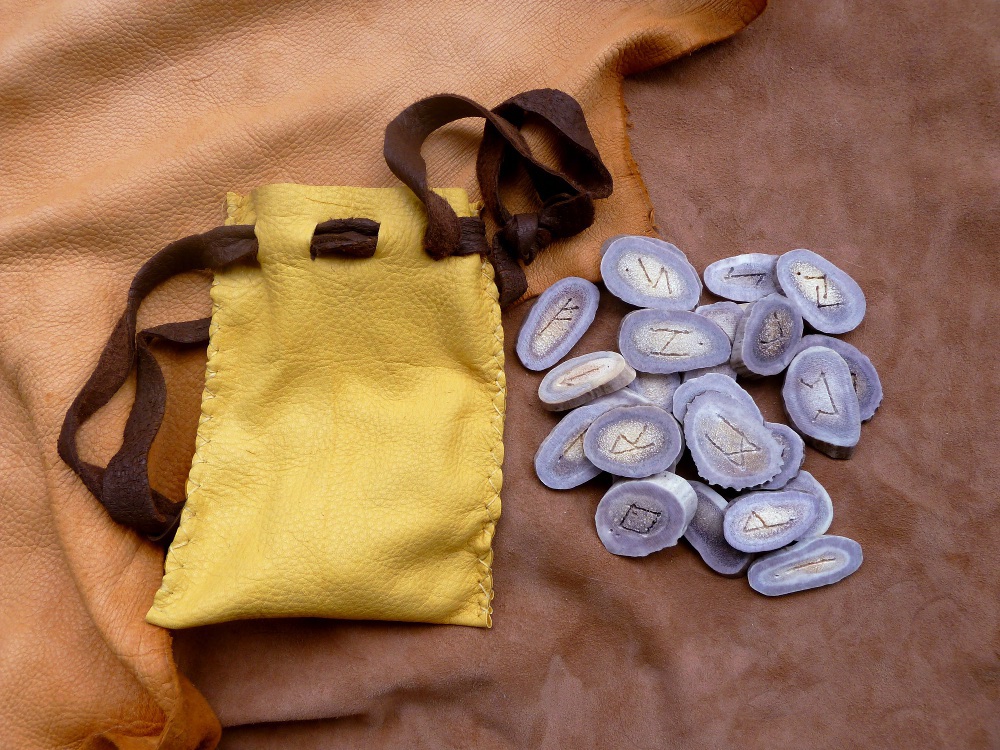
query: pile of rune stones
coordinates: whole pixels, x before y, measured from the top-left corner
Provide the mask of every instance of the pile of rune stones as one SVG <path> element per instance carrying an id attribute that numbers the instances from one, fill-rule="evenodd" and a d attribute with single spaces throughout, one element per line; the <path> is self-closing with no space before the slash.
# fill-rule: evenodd
<path id="1" fill-rule="evenodd" d="M 644 236 L 615 236 L 603 245 L 601 271 L 605 289 L 637 309 L 622 318 L 617 351 L 592 352 L 559 363 L 592 324 L 599 304 L 599 287 L 579 277 L 563 278 L 539 297 L 524 321 L 516 350 L 526 369 L 548 371 L 538 389 L 544 408 L 566 414 L 541 444 L 534 458 L 537 475 L 548 488 L 569 490 L 607 471 L 616 479 L 597 507 L 595 519 L 599 539 L 614 554 L 638 558 L 674 545 L 683 536 L 714 572 L 733 577 L 747 574 L 751 588 L 772 597 L 836 583 L 860 568 L 863 553 L 856 540 L 826 534 L 834 515 L 830 495 L 803 466 L 806 443 L 833 458 L 849 459 L 860 438 L 861 424 L 873 416 L 883 397 L 879 378 L 869 359 L 852 345 L 828 335 L 852 331 L 864 317 L 866 305 L 862 290 L 849 275 L 813 251 L 798 249 L 780 255 L 746 254 L 720 260 L 704 269 L 704 286 L 727 301 L 698 306 L 703 282 L 683 252 L 667 242 Z M 738 379 L 784 375 L 782 395 L 790 425 L 766 422 L 750 394 L 739 385 Z M 686 448 L 702 481 L 686 480 L 674 472 Z"/>

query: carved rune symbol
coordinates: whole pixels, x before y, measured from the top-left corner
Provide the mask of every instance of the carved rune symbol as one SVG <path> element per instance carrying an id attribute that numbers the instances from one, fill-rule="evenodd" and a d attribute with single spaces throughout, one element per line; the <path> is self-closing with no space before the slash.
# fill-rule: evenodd
<path id="1" fill-rule="evenodd" d="M 580 309 L 579 305 L 573 305 L 573 297 L 568 297 L 563 304 L 555 314 L 553 318 L 538 332 L 543 334 L 553 323 L 560 322 L 572 322 L 574 318 L 573 312 Z"/>
<path id="2" fill-rule="evenodd" d="M 650 352 L 653 356 L 676 357 L 688 356 L 685 352 L 667 352 L 667 350 L 678 336 L 690 334 L 691 330 L 683 329 L 661 328 L 654 328 L 650 330 L 654 333 L 667 333 L 668 337 L 665 343 L 659 350 Z"/>
<path id="3" fill-rule="evenodd" d="M 641 445 L 640 443 L 649 426 L 644 426 L 638 435 L 633 439 L 629 438 L 621 431 L 612 446 L 610 453 L 613 455 L 622 455 L 639 450 L 643 450 L 653 446 L 653 442 L 649 442 Z"/>
<path id="4" fill-rule="evenodd" d="M 745 278 L 752 279 L 754 286 L 760 286 L 767 274 L 763 272 L 751 273 L 742 273 L 738 274 L 734 273 L 736 267 L 730 267 L 724 279 L 729 280 Z"/>
<path id="5" fill-rule="evenodd" d="M 817 408 L 816 413 L 812 419 L 814 422 L 821 414 L 831 416 L 840 414 L 832 396 L 825 371 L 821 371 L 819 376 L 811 383 L 806 382 L 803 378 L 800 378 L 800 383 L 805 386 L 813 390 L 821 381 L 825 390 L 826 396 L 829 401 L 829 406 L 832 411 L 821 408 Z"/>
<path id="6" fill-rule="evenodd" d="M 668 293 L 673 294 L 670 278 L 666 268 L 661 263 L 659 271 L 654 280 L 647 269 L 641 257 L 639 257 L 638 262 L 651 287 L 654 289 L 658 288 L 660 281 L 665 280 Z"/>
<path id="7" fill-rule="evenodd" d="M 787 526 L 796 520 L 794 516 L 790 517 L 786 520 L 778 523 L 769 523 L 756 511 L 751 511 L 744 525 L 744 532 L 750 532 L 768 530 L 781 528 Z"/>
<path id="8" fill-rule="evenodd" d="M 592 367 L 592 368 L 576 373 L 569 373 L 561 378 L 559 381 L 561 385 L 566 386 L 576 385 L 580 380 L 593 373 L 600 371 L 601 367 Z"/>
<path id="9" fill-rule="evenodd" d="M 786 335 L 781 316 L 776 312 L 772 312 L 768 317 L 762 327 L 758 340 L 761 345 L 766 345 L 778 342 L 784 339 Z"/>
<path id="10" fill-rule="evenodd" d="M 648 534 L 658 521 L 661 514 L 662 513 L 645 508 L 631 503 L 620 523 L 621 527 L 639 534 Z"/>
<path id="11" fill-rule="evenodd" d="M 788 569 L 789 572 L 803 570 L 809 573 L 816 573 L 821 572 L 821 569 L 826 566 L 827 563 L 836 562 L 836 557 L 823 557 L 818 559 L 796 565 Z"/>
<path id="12" fill-rule="evenodd" d="M 805 279 L 818 282 L 815 287 L 816 302 L 817 308 L 821 308 L 839 306 L 843 304 L 842 302 L 827 302 L 829 290 L 828 282 L 826 273 L 821 275 L 805 276 Z"/>
<path id="13" fill-rule="evenodd" d="M 579 455 L 583 455 L 583 446 L 585 431 L 580 433 L 577 437 L 566 446 L 563 452 L 563 456 L 568 456 L 572 453 L 575 453 Z"/>
<path id="14" fill-rule="evenodd" d="M 731 443 L 735 443 L 735 449 L 728 449 L 715 441 L 711 435 L 707 436 L 708 441 L 735 466 L 745 468 L 747 455 L 758 452 L 760 448 L 749 439 L 745 433 L 726 419 L 721 417 L 721 421 L 732 431 L 730 436 Z"/>

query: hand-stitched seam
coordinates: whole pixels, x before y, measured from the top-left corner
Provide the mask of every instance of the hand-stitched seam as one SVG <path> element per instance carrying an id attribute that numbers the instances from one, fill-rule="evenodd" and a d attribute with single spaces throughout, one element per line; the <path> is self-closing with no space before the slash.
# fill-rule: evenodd
<path id="1" fill-rule="evenodd" d="M 203 487 L 197 478 L 197 467 L 207 463 L 206 453 L 212 438 L 204 435 L 214 418 L 207 407 L 216 397 L 210 386 L 211 382 L 218 374 L 218 361 L 219 345 L 217 337 L 219 333 L 218 316 L 220 305 L 217 298 L 213 306 L 212 321 L 209 328 L 205 382 L 201 404 L 201 412 L 196 438 L 196 447 L 188 477 L 187 501 L 182 511 L 181 521 L 165 562 L 165 569 L 157 599 L 152 608 L 163 612 L 163 604 L 169 604 L 180 586 L 188 582 L 181 574 L 185 567 L 184 555 L 179 551 L 194 542 L 192 523 L 197 517 L 196 503 L 192 501 Z M 213 289 L 219 285 L 217 276 L 213 281 Z"/>
<path id="2" fill-rule="evenodd" d="M 487 479 L 492 491 L 492 496 L 484 507 L 486 517 L 481 530 L 487 546 L 486 552 L 476 559 L 484 568 L 477 584 L 480 593 L 476 596 L 482 600 L 477 605 L 480 612 L 485 618 L 487 627 L 491 627 L 493 590 L 492 569 L 492 541 L 499 512 L 494 513 L 493 506 L 500 501 L 500 491 L 502 484 L 502 466 L 503 450 L 502 435 L 504 415 L 500 407 L 505 393 L 505 378 L 503 366 L 503 334 L 499 308 L 498 292 L 493 279 L 493 270 L 488 260 L 483 257 L 481 268 L 482 291 L 490 307 L 490 318 L 493 325 L 494 346 L 492 360 L 496 373 L 495 388 L 491 401 L 494 410 L 491 425 L 496 433 L 491 450 L 494 466 Z"/>

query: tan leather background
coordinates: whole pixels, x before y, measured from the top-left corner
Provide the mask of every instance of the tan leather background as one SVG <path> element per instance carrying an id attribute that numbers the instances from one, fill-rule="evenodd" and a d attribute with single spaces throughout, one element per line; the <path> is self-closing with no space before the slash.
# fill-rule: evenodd
<path id="1" fill-rule="evenodd" d="M 628 155 L 621 98 L 621 74 L 651 67 L 738 30 L 759 12 L 765 0 L 662 0 L 658 2 L 406 2 L 261 2 L 86 0 L 29 3 L 0 0 L 0 522 L 0 747 L 209 747 L 217 740 L 218 724 L 202 698 L 179 677 L 171 659 L 169 634 L 143 621 L 162 572 L 162 551 L 113 525 L 55 453 L 56 436 L 66 408 L 93 367 L 139 264 L 170 240 L 219 225 L 224 194 L 270 182 L 370 186 L 397 184 L 382 159 L 382 131 L 390 118 L 421 96 L 446 91 L 464 94 L 491 106 L 524 89 L 557 86 L 580 98 L 616 183 L 615 197 L 604 203 L 590 235 L 556 248 L 532 268 L 535 289 L 567 271 L 595 272 L 599 237 L 615 231 L 647 231 L 650 205 Z M 204 374 L 204 353 L 165 356 L 171 389 L 167 420 L 152 454 L 154 486 L 178 498 L 189 466 Z M 472 188 L 477 125 L 470 123 L 436 135 L 426 149 L 432 184 Z M 206 276 L 170 283 L 145 310 L 145 323 L 196 318 L 209 311 Z M 129 396 L 125 392 L 84 433 L 85 457 L 108 457 L 116 446 Z"/>
<path id="2" fill-rule="evenodd" d="M 759 597 L 743 582 L 715 577 L 686 546 L 634 562 L 605 554 L 593 530 L 593 513 L 605 483 L 561 493 L 542 489 L 531 472 L 533 451 L 555 420 L 534 403 L 538 376 L 525 373 L 512 354 L 513 337 L 528 305 L 507 314 L 509 406 L 503 516 L 496 540 L 494 629 L 487 633 L 406 626 L 302 622 L 246 623 L 181 634 L 177 640 L 179 662 L 220 713 L 226 749 L 358 747 L 653 748 L 985 749 L 1000 747 L 1000 507 L 997 502 L 997 347 L 995 342 L 998 232 L 997 18 L 989 3 L 778 2 L 736 38 L 627 84 L 633 151 L 646 179 L 663 235 L 687 250 L 697 268 L 729 253 L 810 247 L 828 254 L 858 279 L 868 295 L 869 314 L 860 328 L 844 337 L 869 353 L 881 372 L 886 398 L 851 461 L 837 463 L 809 449 L 806 465 L 832 492 L 836 516 L 831 530 L 860 540 L 867 559 L 858 574 L 837 586 L 777 600 Z M 578 352 L 612 345 L 623 306 L 608 298 Z M 781 416 L 774 383 L 755 388 L 769 417 Z"/>
<path id="3" fill-rule="evenodd" d="M 989 0 L 886 2 L 784 0 L 733 40 L 627 84 L 634 155 L 642 167 L 663 235 L 686 250 L 698 268 L 727 253 L 806 247 L 827 252 L 860 280 L 869 297 L 869 319 L 847 338 L 870 354 L 882 374 L 887 399 L 850 462 L 832 462 L 810 451 L 805 466 L 830 488 L 837 513 L 832 530 L 864 544 L 866 566 L 838 587 L 772 601 L 708 572 L 686 547 L 634 562 L 606 555 L 592 530 L 601 482 L 565 494 L 545 490 L 533 479 L 530 457 L 554 420 L 532 402 L 538 378 L 523 372 L 509 350 L 526 305 L 507 315 L 510 396 L 503 516 L 496 541 L 494 630 L 308 620 L 240 623 L 184 632 L 176 640 L 177 659 L 228 727 L 221 747 L 641 747 L 991 748 L 1000 745 L 1000 589 L 998 577 L 996 288 L 998 233 L 997 15 Z M 113 527 L 54 454 L 59 419 L 93 362 L 138 262 L 169 239 L 216 224 L 222 191 L 276 179 L 360 183 L 353 159 L 336 158 L 370 110 L 342 105 L 345 80 L 383 81 L 400 106 L 417 94 L 426 60 L 450 83 L 463 78 L 455 59 L 499 63 L 467 80 L 505 94 L 532 78 L 578 82 L 589 114 L 616 89 L 598 86 L 623 51 L 648 49 L 633 37 L 608 46 L 580 44 L 580 35 L 625 27 L 553 4 L 454 9 L 398 20 L 388 53 L 375 28 L 383 10 L 366 4 L 334 13 L 320 4 L 71 3 L 0 6 L 0 595 L 0 745 L 18 747 L 105 746 L 95 733 L 123 747 L 152 747 L 167 717 L 165 748 L 212 743 L 214 719 L 173 671 L 165 635 L 141 622 L 158 580 L 156 552 Z M 154 458 L 159 485 L 177 494 L 190 456 L 170 446 L 192 441 L 203 355 L 170 356 L 171 410 Z M 204 283 L 174 284 L 147 317 L 166 320 L 204 309 Z M 578 352 L 609 345 L 623 308 L 608 300 Z M 86 439 L 106 456 L 115 440 L 98 425 Z M 472 41 L 457 43 L 442 20 L 468 23 Z M 780 414 L 773 386 L 756 389 L 771 417 Z M 434 145 L 439 154 L 473 146 L 457 135 Z M 440 182 L 469 168 L 436 160 Z M 121 418 L 124 398 L 107 415 L 106 426 Z"/>

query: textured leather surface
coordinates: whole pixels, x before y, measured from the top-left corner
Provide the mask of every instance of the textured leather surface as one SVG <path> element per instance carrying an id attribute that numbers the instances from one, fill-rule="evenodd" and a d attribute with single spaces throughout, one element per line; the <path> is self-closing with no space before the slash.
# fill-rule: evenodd
<path id="1" fill-rule="evenodd" d="M 217 271 L 212 289 L 213 311 L 201 418 L 181 523 L 166 558 L 164 578 L 146 620 L 161 627 L 178 628 L 259 617 L 308 616 L 489 626 L 492 599 L 491 542 L 500 511 L 504 385 L 502 333 L 492 266 L 478 254 L 434 261 L 422 248 L 426 217 L 420 202 L 407 188 L 319 188 L 285 184 L 260 187 L 248 196 L 230 195 L 228 223 L 256 225 L 259 268 L 240 264 Z M 309 246 L 316 224 L 330 219 L 365 218 L 380 222 L 377 251 L 372 259 L 310 258 Z M 473 215 L 464 190 L 439 191 L 460 217 Z"/>
<path id="2" fill-rule="evenodd" d="M 0 526 L 0 745 L 24 749 L 117 744 L 137 747 L 191 748 L 213 744 L 214 717 L 187 697 L 169 652 L 170 634 L 143 620 L 162 575 L 163 552 L 114 524 L 56 455 L 56 438 L 65 410 L 93 367 L 119 312 L 128 283 L 141 263 L 168 242 L 218 225 L 225 192 L 281 181 L 378 187 L 397 184 L 381 157 L 384 124 L 419 96 L 453 90 L 490 105 L 534 86 L 557 86 L 580 99 L 615 182 L 615 203 L 604 206 L 595 229 L 534 266 L 537 287 L 567 272 L 577 256 L 596 269 L 597 238 L 611 231 L 647 231 L 649 206 L 627 150 L 621 74 L 649 68 L 737 31 L 760 11 L 764 0 L 692 0 L 569 2 L 411 2 L 382 7 L 366 2 L 221 3 L 207 0 L 153 4 L 122 0 L 69 0 L 29 3 L 0 0 L 0 361 L 3 387 L 0 438 L 3 522 Z M 203 352 L 162 356 L 169 391 L 166 418 L 151 455 L 154 487 L 170 497 L 181 497 L 190 464 L 205 373 Z M 434 136 L 425 148 L 432 184 L 472 188 L 477 137 L 461 125 Z M 198 318 L 210 312 L 207 274 L 169 283 L 146 304 L 139 325 Z M 117 446 L 129 399 L 125 391 L 80 436 L 95 462 L 105 463 Z"/>
<path id="3" fill-rule="evenodd" d="M 813 247 L 843 263 L 869 294 L 868 319 L 846 338 L 869 354 L 881 372 L 886 398 L 850 461 L 834 462 L 810 450 L 805 464 L 831 491 L 836 511 L 832 530 L 861 540 L 867 558 L 859 573 L 837 586 L 782 599 L 759 598 L 742 582 L 718 578 L 684 547 L 634 562 L 606 555 L 593 530 L 593 514 L 604 484 L 561 493 L 540 488 L 531 471 L 533 451 L 556 419 L 536 406 L 538 376 L 524 373 L 510 349 L 503 519 L 494 546 L 498 598 L 492 631 L 403 625 L 293 621 L 240 623 L 186 631 L 177 638 L 177 658 L 225 723 L 223 749 L 396 747 L 780 749 L 993 750 L 1000 746 L 1000 532 L 996 318 L 1000 208 L 995 154 L 1000 153 L 995 51 L 1000 21 L 992 1 L 786 2 L 777 3 L 735 39 L 627 84 L 634 153 L 646 179 L 663 235 L 685 249 L 698 268 L 729 253 Z M 623 308 L 607 299 L 577 353 L 611 345 Z M 782 416 L 776 386 L 755 388 L 768 418 Z M 528 305 L 505 315 L 508 348 Z"/>

